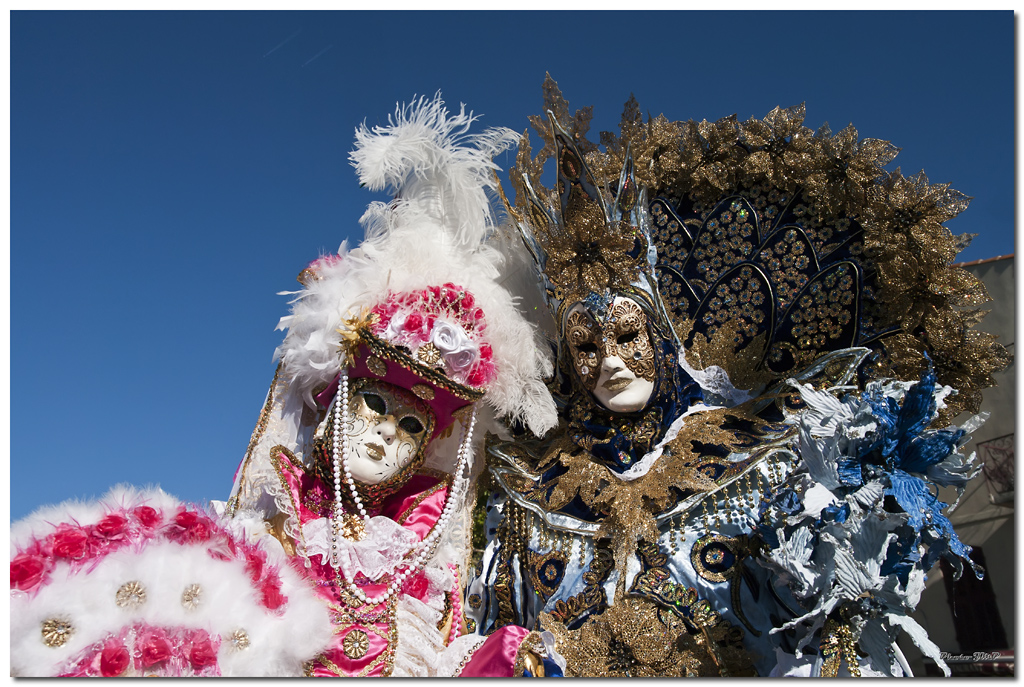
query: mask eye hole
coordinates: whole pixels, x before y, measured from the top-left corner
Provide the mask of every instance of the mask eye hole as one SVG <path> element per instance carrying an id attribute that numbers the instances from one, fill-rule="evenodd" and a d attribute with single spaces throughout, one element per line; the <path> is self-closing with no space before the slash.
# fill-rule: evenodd
<path id="1" fill-rule="evenodd" d="M 624 345 L 629 343 L 633 341 L 637 338 L 639 332 L 635 331 L 631 332 L 627 332 L 617 337 L 617 342 L 620 345 Z"/>
<path id="2" fill-rule="evenodd" d="M 414 435 L 423 432 L 425 428 L 419 419 L 410 415 L 401 419 L 398 424 L 403 430 L 410 434 Z"/>
<path id="3" fill-rule="evenodd" d="M 363 392 L 362 395 L 364 401 L 368 408 L 379 415 L 383 415 L 387 414 L 387 406 L 383 398 L 377 394 L 369 392 Z"/>
<path id="4" fill-rule="evenodd" d="M 586 353 L 590 353 L 592 352 L 596 353 L 598 349 L 596 345 L 592 342 L 589 342 L 578 345 L 577 348 L 580 352 Z"/>

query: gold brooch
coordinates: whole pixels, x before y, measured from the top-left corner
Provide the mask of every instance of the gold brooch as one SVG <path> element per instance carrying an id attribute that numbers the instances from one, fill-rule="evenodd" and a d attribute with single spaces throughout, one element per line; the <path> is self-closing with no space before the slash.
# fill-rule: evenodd
<path id="1" fill-rule="evenodd" d="M 367 359 L 366 363 L 369 370 L 375 375 L 384 378 L 387 374 L 387 365 L 385 361 L 374 355 L 370 355 Z"/>
<path id="2" fill-rule="evenodd" d="M 346 636 L 343 641 L 343 651 L 348 658 L 355 660 L 363 657 L 368 650 L 369 646 L 368 636 L 363 630 L 353 629 Z"/>
<path id="3" fill-rule="evenodd" d="M 146 590 L 139 581 L 129 581 L 121 586 L 117 591 L 115 600 L 118 607 L 124 608 L 137 607 L 145 603 L 146 599 Z"/>
<path id="4" fill-rule="evenodd" d="M 191 610 L 197 607 L 202 599 L 202 590 L 199 584 L 190 584 L 183 592 L 181 598 L 181 605 L 187 610 Z"/>
<path id="5" fill-rule="evenodd" d="M 52 618 L 43 622 L 41 631 L 44 644 L 49 647 L 54 648 L 64 645 L 70 638 L 74 632 L 74 628 L 70 622 L 66 620 L 57 618 Z"/>
<path id="6" fill-rule="evenodd" d="M 240 651 L 247 649 L 250 645 L 250 638 L 246 631 L 242 629 L 238 629 L 228 636 L 228 640 L 232 649 Z"/>
<path id="7" fill-rule="evenodd" d="M 429 401 L 434 399 L 435 394 L 434 389 L 428 385 L 424 384 L 417 384 L 411 387 L 411 392 L 421 399 Z"/>

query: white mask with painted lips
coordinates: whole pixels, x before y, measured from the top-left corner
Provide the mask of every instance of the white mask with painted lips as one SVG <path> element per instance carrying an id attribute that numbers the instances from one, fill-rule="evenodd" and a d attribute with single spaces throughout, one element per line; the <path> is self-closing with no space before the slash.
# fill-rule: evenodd
<path id="1" fill-rule="evenodd" d="M 402 389 L 380 381 L 369 380 L 364 384 L 358 385 L 351 397 L 349 409 L 354 428 L 349 433 L 350 448 L 348 466 L 354 480 L 367 485 L 380 484 L 395 476 L 416 457 L 422 448 L 434 424 L 432 416 L 414 396 Z"/>

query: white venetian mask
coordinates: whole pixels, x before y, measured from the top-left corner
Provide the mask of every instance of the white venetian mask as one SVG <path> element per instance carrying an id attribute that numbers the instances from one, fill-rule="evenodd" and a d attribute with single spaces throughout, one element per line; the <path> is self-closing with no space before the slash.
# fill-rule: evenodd
<path id="1" fill-rule="evenodd" d="M 349 433 L 350 449 L 348 466 L 355 481 L 368 485 L 377 485 L 396 476 L 419 455 L 434 427 L 434 418 L 426 404 L 405 390 L 384 382 L 367 378 L 356 380 L 349 406 L 353 427 Z"/>

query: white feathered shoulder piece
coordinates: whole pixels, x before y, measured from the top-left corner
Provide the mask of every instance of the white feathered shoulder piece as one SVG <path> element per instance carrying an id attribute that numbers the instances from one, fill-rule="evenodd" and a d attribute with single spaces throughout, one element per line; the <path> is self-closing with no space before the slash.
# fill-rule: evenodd
<path id="1" fill-rule="evenodd" d="M 372 190 L 388 190 L 396 196 L 390 203 L 371 203 L 361 220 L 366 236 L 358 248 L 349 251 L 343 243 L 337 255 L 324 257 L 313 266 L 315 275 L 304 281 L 305 289 L 297 293 L 289 316 L 282 318 L 279 327 L 289 330 L 277 352 L 292 393 L 299 392 L 311 407 L 314 389 L 331 381 L 340 369 L 341 323 L 381 303 L 389 293 L 402 293 L 451 282 L 465 288 L 486 316 L 486 335 L 497 371 L 483 398 L 498 415 L 522 422 L 540 436 L 557 423 L 555 405 L 542 380 L 551 373 L 551 363 L 532 326 L 524 319 L 510 293 L 502 286 L 504 263 L 502 253 L 490 244 L 496 223 L 491 194 L 497 183 L 493 156 L 514 146 L 519 136 L 507 128 L 492 128 L 473 134 L 468 131 L 476 118 L 462 106 L 457 114 L 450 114 L 439 96 L 398 107 L 386 126 L 358 127 L 355 149 L 350 156 L 362 183 Z"/>

